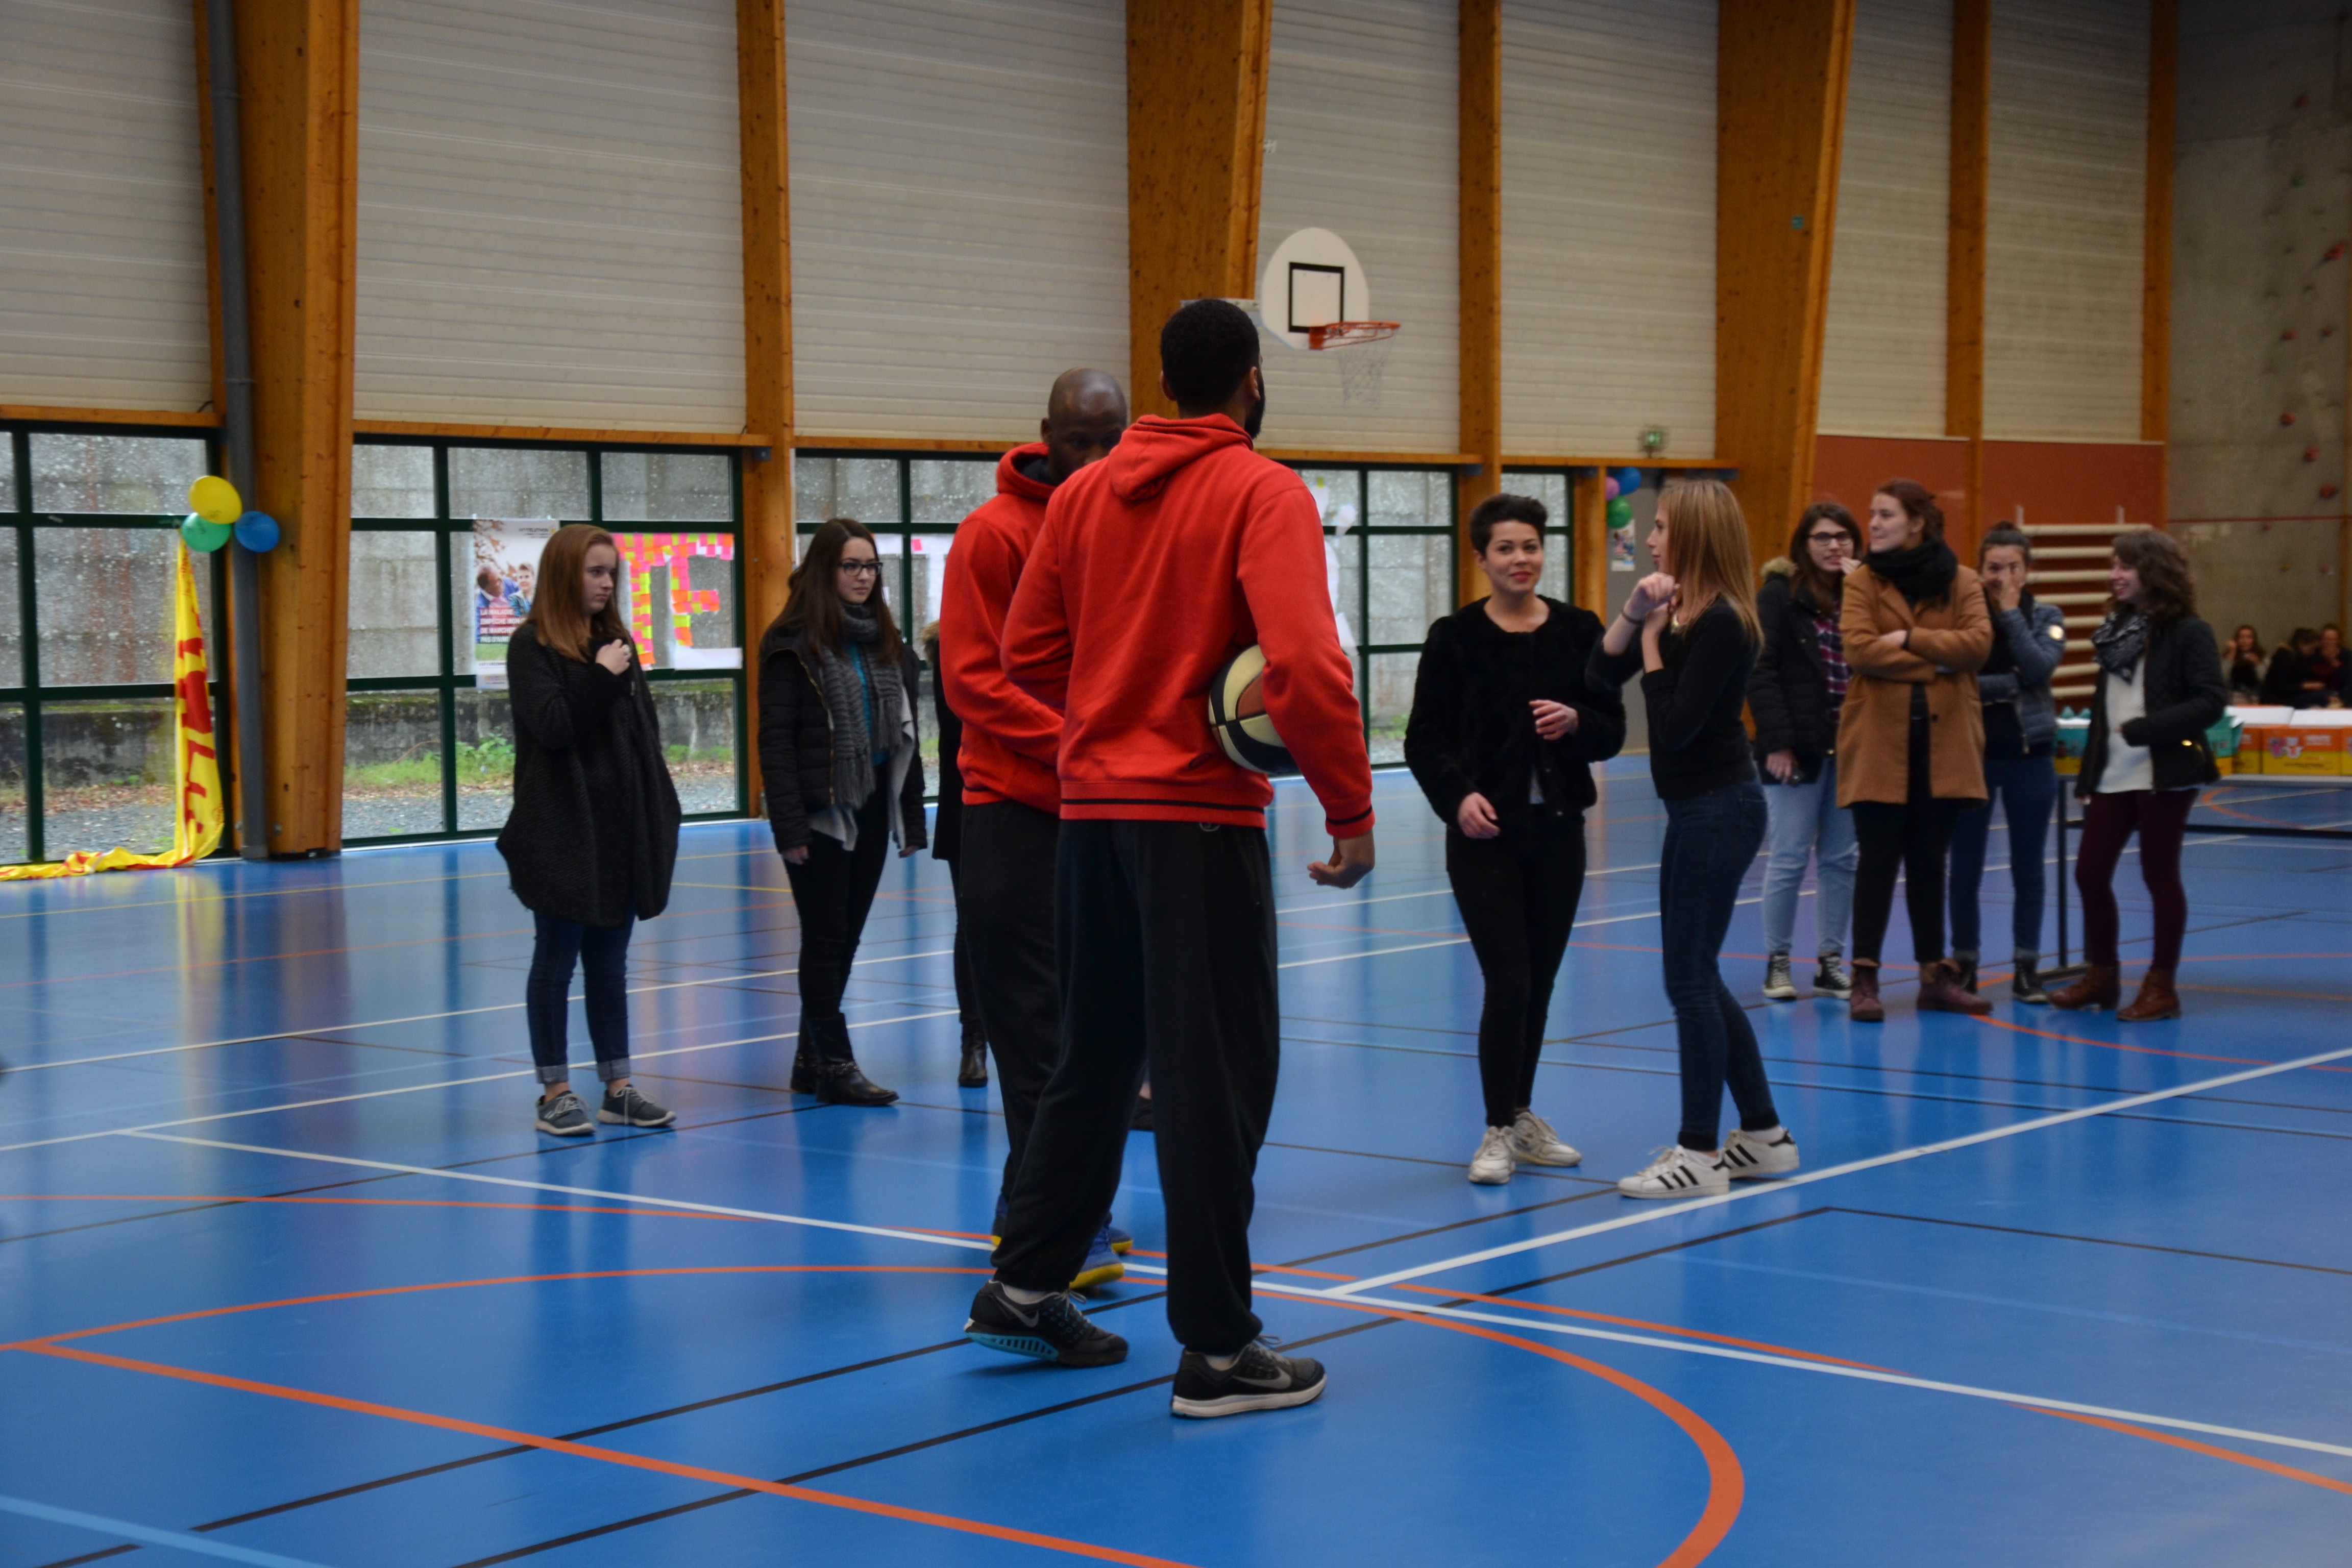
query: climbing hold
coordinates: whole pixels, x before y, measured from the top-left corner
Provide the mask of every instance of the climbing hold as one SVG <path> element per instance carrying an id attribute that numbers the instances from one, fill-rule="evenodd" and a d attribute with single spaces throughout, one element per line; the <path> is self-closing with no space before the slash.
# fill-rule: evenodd
<path id="1" fill-rule="evenodd" d="M 2320 488 L 2319 493 L 2321 500 L 2333 500 L 2338 492 L 2338 487 L 2333 484 L 2326 484 Z"/>
<path id="2" fill-rule="evenodd" d="M 2287 328 L 2281 332 L 2281 342 L 2291 342 L 2295 340 L 2297 336 L 2296 331 L 2292 328 Z"/>
<path id="3" fill-rule="evenodd" d="M 2309 94 L 2299 94 L 2294 102 L 2294 107 L 2300 109 L 2307 107 L 2309 102 Z"/>
<path id="4" fill-rule="evenodd" d="M 2328 248 L 2322 258 L 2323 262 L 2341 259 L 2345 256 L 2347 248 L 2345 242 L 2339 241 Z"/>
<path id="5" fill-rule="evenodd" d="M 2319 335 L 2323 340 L 2332 338 L 2336 330 L 2332 325 L 2321 327 Z"/>
<path id="6" fill-rule="evenodd" d="M 2280 413 L 2279 422 L 2282 426 L 2292 426 L 2295 422 L 2295 416 L 2292 411 Z"/>
<path id="7" fill-rule="evenodd" d="M 2306 462 L 2314 462 L 2317 460 L 2320 453 L 2320 447 L 2315 445 L 2307 446 L 2304 450 L 2303 460 Z"/>

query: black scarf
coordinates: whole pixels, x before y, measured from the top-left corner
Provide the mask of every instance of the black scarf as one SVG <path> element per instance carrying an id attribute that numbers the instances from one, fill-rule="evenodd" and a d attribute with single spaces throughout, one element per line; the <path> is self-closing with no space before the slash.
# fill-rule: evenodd
<path id="1" fill-rule="evenodd" d="M 2116 606 L 2092 636 L 2100 669 L 2126 680 L 2147 649 L 2151 622 L 2144 611 L 2135 607 Z"/>
<path id="2" fill-rule="evenodd" d="M 1927 540 L 1910 549 L 1871 552 L 1864 559 L 1868 567 L 1894 585 L 1912 607 L 1947 598 L 1959 567 L 1956 554 L 1940 540 Z"/>

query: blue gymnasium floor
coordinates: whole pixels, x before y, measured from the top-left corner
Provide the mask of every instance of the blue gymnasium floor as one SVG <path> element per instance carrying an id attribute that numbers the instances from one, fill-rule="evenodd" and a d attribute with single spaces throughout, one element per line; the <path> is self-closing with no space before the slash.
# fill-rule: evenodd
<path id="1" fill-rule="evenodd" d="M 1674 1042 L 1653 951 L 1658 808 L 1637 760 L 1613 764 L 1591 830 L 1594 871 L 1538 1097 L 1588 1164 L 1475 1188 L 1476 973 L 1444 889 L 1438 828 L 1402 774 L 1381 775 L 1381 868 L 1344 896 L 1307 883 L 1317 818 L 1295 784 L 1277 813 L 1286 1061 L 1254 1237 L 1269 1327 L 1332 1367 L 1330 1394 L 1304 1410 L 1195 1425 L 1166 1414 L 1174 1356 L 1150 1269 L 1162 1230 L 1149 1137 L 1136 1137 L 1119 1217 L 1139 1235 L 1139 1268 L 1098 1302 L 1136 1349 L 1126 1366 L 1077 1373 L 1007 1360 L 960 1341 L 1002 1148 L 992 1093 L 957 1090 L 945 870 L 927 858 L 892 867 L 852 992 L 860 1056 L 906 1100 L 884 1111 L 824 1108 L 788 1093 L 795 922 L 761 825 L 690 828 L 672 910 L 636 941 L 638 1062 L 679 1127 L 563 1144 L 531 1132 L 519 996 L 530 937 L 487 843 L 0 889 L 0 1342 L 5 1354 L 0 1565 L 211 1559 L 363 1568 L 783 1562 L 1627 1564 L 2343 1563 L 2352 1515 L 2352 1042 L 2346 1038 L 2352 845 L 2196 839 L 2186 1021 L 2136 1027 L 2000 1002 L 1991 1023 L 1911 1013 L 1858 1033 L 1832 1003 L 1757 1005 L 1783 1113 L 1804 1142 L 1806 1178 L 1690 1206 L 1632 1204 L 1608 1186 L 1675 1128 Z M 2272 821 L 2342 822 L 2352 793 L 2239 785 L 2212 799 Z M 1750 999 L 1761 976 L 1752 877 L 1728 971 Z M 2126 868 L 2126 939 L 2146 927 Z"/>

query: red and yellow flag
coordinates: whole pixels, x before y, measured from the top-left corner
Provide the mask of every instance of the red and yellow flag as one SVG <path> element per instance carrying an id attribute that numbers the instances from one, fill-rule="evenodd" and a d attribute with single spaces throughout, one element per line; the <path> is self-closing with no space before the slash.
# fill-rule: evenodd
<path id="1" fill-rule="evenodd" d="M 58 862 L 0 867 L 0 879 L 26 879 L 73 876 L 116 869 L 184 866 L 210 853 L 222 838 L 225 816 L 208 689 L 208 669 L 191 556 L 185 545 L 175 541 L 176 564 L 171 611 L 173 629 L 175 822 L 172 848 L 142 855 L 119 847 L 103 852 L 75 851 Z"/>

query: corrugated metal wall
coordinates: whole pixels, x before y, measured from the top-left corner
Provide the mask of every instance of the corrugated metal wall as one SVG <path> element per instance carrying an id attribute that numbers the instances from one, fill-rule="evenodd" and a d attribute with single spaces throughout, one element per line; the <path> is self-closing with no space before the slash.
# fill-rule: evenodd
<path id="1" fill-rule="evenodd" d="M 740 431 L 744 419 L 740 164 L 734 7 L 724 0 L 633 0 L 627 7 L 593 7 L 548 0 L 362 0 L 361 51 L 356 397 L 357 417 L 722 432 Z"/>
<path id="2" fill-rule="evenodd" d="M 1275 5 L 1258 259 L 1261 268 L 1285 237 L 1305 227 L 1325 227 L 1347 241 L 1364 267 L 1371 317 L 1404 323 L 1390 348 L 1377 403 L 1345 401 L 1336 352 L 1297 351 L 1267 339 L 1269 410 L 1264 437 L 1268 446 L 1429 453 L 1458 450 L 1458 6 L 1451 0 L 1283 0 Z"/>
<path id="3" fill-rule="evenodd" d="M 1859 0 L 1844 124 L 1817 428 L 1828 433 L 1883 437 L 1939 437 L 1945 434 L 1952 0 Z"/>
<path id="4" fill-rule="evenodd" d="M 1640 428 L 1654 423 L 1670 430 L 1669 456 L 1714 456 L 1715 412 L 1717 48 L 1716 0 L 1654 0 L 1637 7 L 1599 0 L 1504 0 L 1504 444 L 1511 453 L 1637 455 Z"/>
<path id="5" fill-rule="evenodd" d="M 104 5 L 56 0 L 0 0 L 0 403 L 196 411 L 213 395 L 194 19 L 187 0 L 110 0 Z"/>
<path id="6" fill-rule="evenodd" d="M 2149 31 L 2148 0 L 2033 0 L 1996 5 L 1993 16 L 1986 357 L 1986 434 L 1992 438 L 2133 440 L 2139 437 L 2146 141 Z"/>
<path id="7" fill-rule="evenodd" d="M 803 435 L 1033 439 L 1053 376 L 1074 364 L 1093 364 L 1128 380 L 1125 17 L 1122 7 L 1077 0 L 797 0 L 787 11 L 797 429 Z"/>

